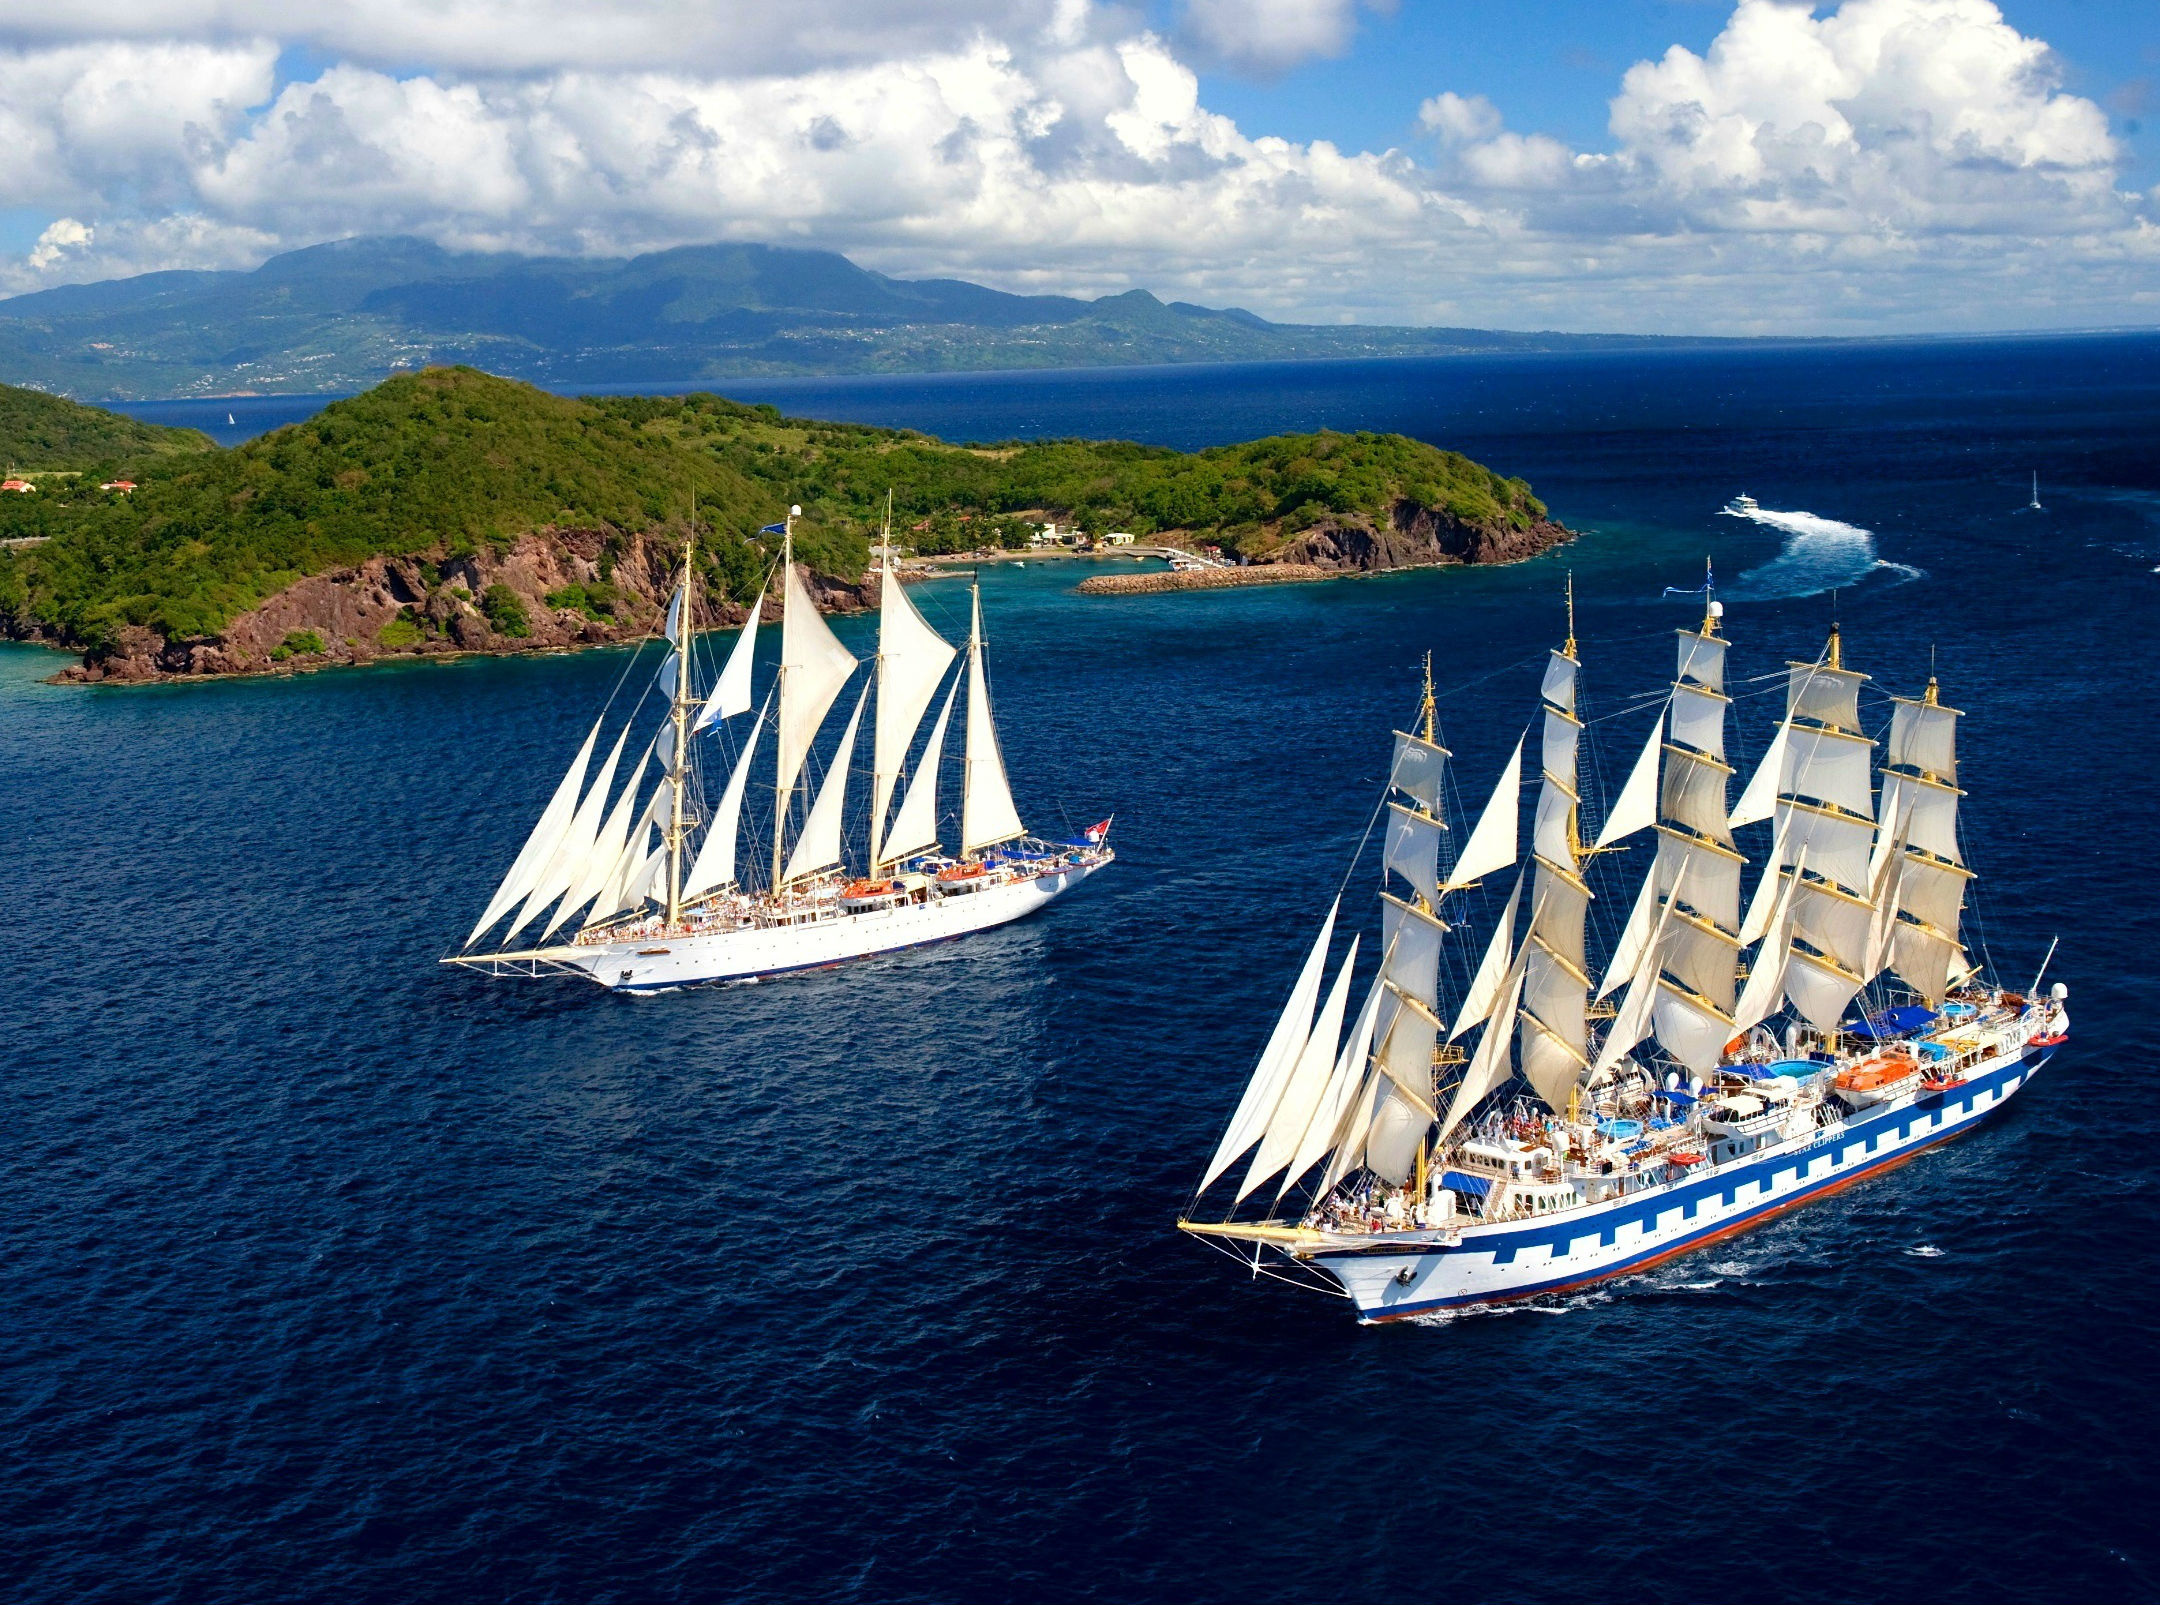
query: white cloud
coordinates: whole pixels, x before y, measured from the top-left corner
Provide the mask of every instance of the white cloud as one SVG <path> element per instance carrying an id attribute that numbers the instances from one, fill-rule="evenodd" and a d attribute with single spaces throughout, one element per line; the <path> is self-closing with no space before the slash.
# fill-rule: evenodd
<path id="1" fill-rule="evenodd" d="M 595 60 L 538 70 L 390 70 L 351 59 L 278 87 L 279 34 L 24 46 L 0 57 L 0 204 L 45 208 L 74 226 L 0 268 L 13 287 L 169 266 L 236 265 L 284 247 L 355 233 L 415 232 L 456 247 L 615 254 L 711 239 L 790 241 L 838 248 L 887 271 L 965 275 L 1011 288 L 1098 293 L 1132 286 L 1286 316 L 1548 327 L 1734 330 L 2100 322 L 2139 316 L 2160 252 L 2147 198 L 2118 193 L 2117 153 L 2098 108 L 2060 89 L 2045 45 L 2017 34 L 1985 0 L 1848 0 L 1836 11 L 1744 0 L 1704 55 L 1678 49 L 1628 70 L 1611 105 L 1611 147 L 1580 153 L 1541 133 L 1509 130 L 1485 97 L 1448 90 L 1421 107 L 1430 158 L 1271 138 L 1210 111 L 1179 49 L 1087 0 L 1049 0 L 1009 12 L 1010 25 L 925 32 L 931 44 L 858 60 L 864 41 L 928 27 L 880 0 L 855 16 L 805 0 L 799 38 L 747 54 L 815 58 L 804 67 L 714 66 L 686 11 L 681 49 L 596 47 Z M 471 52 L 507 0 L 428 13 L 392 0 L 385 25 Z M 1309 50 L 1355 19 L 1347 3 L 1294 10 Z M 247 0 L 226 0 L 231 26 L 275 26 Z M 333 3 L 310 27 L 352 26 Z"/>
<path id="2" fill-rule="evenodd" d="M 1208 55 L 1234 69 L 1272 75 L 1310 58 L 1339 56 L 1348 48 L 1355 29 L 1356 0 L 1187 0 L 1185 31 Z"/>
<path id="3" fill-rule="evenodd" d="M 1424 101 L 1420 107 L 1419 120 L 1422 127 L 1448 141 L 1458 143 L 1486 139 L 1499 132 L 1502 125 L 1501 114 L 1489 99 L 1482 95 L 1460 96 L 1450 91 Z"/>

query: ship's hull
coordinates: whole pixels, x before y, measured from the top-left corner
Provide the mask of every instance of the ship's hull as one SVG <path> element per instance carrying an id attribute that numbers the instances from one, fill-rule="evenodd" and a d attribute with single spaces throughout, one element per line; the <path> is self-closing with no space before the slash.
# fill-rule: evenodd
<path id="1" fill-rule="evenodd" d="M 1430 1312 L 1555 1293 L 1640 1270 L 1755 1226 L 1773 1215 L 1827 1195 L 1964 1132 L 1997 1111 L 2050 1061 L 2056 1043 L 2032 1042 L 1976 1070 L 1965 1082 L 1944 1093 L 1917 1091 L 1722 1165 L 1597 1205 L 1567 1210 L 1542 1219 L 1467 1226 L 1439 1241 L 1404 1241 L 1406 1234 L 1354 1249 L 1309 1251 L 1297 1257 L 1335 1279 L 1355 1303 L 1361 1322 L 1376 1323 Z"/>
<path id="2" fill-rule="evenodd" d="M 505 957 L 476 956 L 455 961 L 494 974 L 578 974 L 616 991 L 645 992 L 718 982 L 749 980 L 838 964 L 879 954 L 943 941 L 1002 925 L 1030 915 L 1111 860 L 1106 852 L 1099 861 L 1074 864 L 1048 874 L 998 883 L 972 893 L 942 896 L 893 908 L 687 936 L 565 946 Z"/>

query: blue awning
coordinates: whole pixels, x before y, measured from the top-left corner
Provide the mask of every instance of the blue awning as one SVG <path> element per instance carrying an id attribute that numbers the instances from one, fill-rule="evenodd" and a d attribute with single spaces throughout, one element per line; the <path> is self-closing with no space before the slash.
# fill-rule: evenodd
<path id="1" fill-rule="evenodd" d="M 1453 1170 L 1444 1171 L 1441 1180 L 1443 1186 L 1460 1193 L 1483 1198 L 1489 1194 L 1490 1183 L 1488 1179 Z"/>
<path id="2" fill-rule="evenodd" d="M 1903 1006 L 1885 1009 L 1869 1017 L 1863 1022 L 1850 1024 L 1845 1028 L 1852 1034 L 1872 1041 L 1888 1041 L 1915 1033 L 1932 1023 L 1937 1017 L 1934 1011 L 1923 1006 Z"/>

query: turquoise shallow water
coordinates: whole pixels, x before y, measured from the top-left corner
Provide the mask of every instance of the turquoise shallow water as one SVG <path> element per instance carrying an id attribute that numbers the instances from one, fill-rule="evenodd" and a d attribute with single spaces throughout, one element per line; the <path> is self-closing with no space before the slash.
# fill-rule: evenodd
<path id="1" fill-rule="evenodd" d="M 1385 364 L 775 387 L 788 409 L 911 422 L 955 436 L 1116 432 L 1189 444 L 1320 422 L 1411 428 L 1530 478 L 1585 539 L 1528 566 L 1244 592 L 1088 601 L 1051 565 L 985 575 L 1006 753 L 1024 811 L 1047 826 L 1117 811 L 1121 863 L 1038 919 L 975 940 L 771 985 L 628 999 L 439 971 L 622 664 L 615 652 L 132 691 L 49 687 L 50 654 L 0 651 L 0 750 L 12 939 L 0 961 L 7 1167 L 0 1174 L 0 1567 L 14 1599 L 1224 1598 L 1399 1595 L 1837 1598 L 2150 1598 L 2155 1125 L 2139 1045 L 2154 929 L 2145 695 L 2160 585 L 2160 340 L 2121 339 L 1551 364 Z M 1841 615 L 1852 659 L 1900 691 L 1937 665 L 1966 725 L 1967 832 L 1987 949 L 2019 980 L 2059 932 L 2076 1033 L 2058 1064 L 1987 1131 L 1755 1233 L 1589 1294 L 1509 1313 L 1363 1332 L 1333 1303 L 1249 1278 L 1170 1229 L 1361 831 L 1429 648 L 1464 794 L 1478 798 L 1526 720 L 1568 569 L 1578 585 L 1594 769 L 1609 793 L 1633 754 L 1684 603 L 1707 552 L 1728 589 L 1735 676 L 1771 675 Z M 1775 697 L 1737 706 L 1736 746 L 1759 753 Z M 1817 524 L 1718 517 L 1735 490 Z M 2016 513 L 2037 466 L 2046 515 Z"/>

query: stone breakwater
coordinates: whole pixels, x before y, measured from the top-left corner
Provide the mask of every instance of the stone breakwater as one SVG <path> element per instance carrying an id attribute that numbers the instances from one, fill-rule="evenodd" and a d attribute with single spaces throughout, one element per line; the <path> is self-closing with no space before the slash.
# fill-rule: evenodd
<path id="1" fill-rule="evenodd" d="M 1277 583 L 1308 582 L 1340 577 L 1347 571 L 1323 569 L 1309 564 L 1260 564 L 1248 567 L 1094 576 L 1075 587 L 1078 595 L 1124 595 L 1222 588 Z"/>

